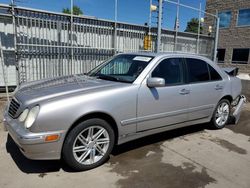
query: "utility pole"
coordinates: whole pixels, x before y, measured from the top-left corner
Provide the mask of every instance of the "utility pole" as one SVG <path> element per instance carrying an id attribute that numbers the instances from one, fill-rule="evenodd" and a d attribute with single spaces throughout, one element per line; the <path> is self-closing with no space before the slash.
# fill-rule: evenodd
<path id="1" fill-rule="evenodd" d="M 157 40 L 157 47 L 156 51 L 158 54 L 161 50 L 161 37 L 162 21 L 162 10 L 163 0 L 159 0 L 159 4 L 158 19 L 158 25 Z"/>
<path id="2" fill-rule="evenodd" d="M 218 16 L 218 11 L 216 11 L 217 18 L 216 16 L 217 19 L 216 26 L 215 40 L 214 51 L 214 55 L 213 53 L 214 57 L 213 58 L 214 62 L 216 62 L 217 54 L 218 42 L 219 34 L 219 30 L 220 18 Z"/>

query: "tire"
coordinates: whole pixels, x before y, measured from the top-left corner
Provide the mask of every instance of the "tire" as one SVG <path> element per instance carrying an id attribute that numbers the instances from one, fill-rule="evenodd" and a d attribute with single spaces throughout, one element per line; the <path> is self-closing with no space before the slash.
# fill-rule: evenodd
<path id="1" fill-rule="evenodd" d="M 77 171 L 83 171 L 87 170 L 92 169 L 101 165 L 106 162 L 113 148 L 115 140 L 115 137 L 113 129 L 111 127 L 105 120 L 94 118 L 95 119 L 90 119 L 80 123 L 70 131 L 65 140 L 62 151 L 62 157 L 68 166 Z"/>
<path id="2" fill-rule="evenodd" d="M 225 126 L 228 122 L 230 118 L 231 111 L 230 102 L 226 99 L 222 99 L 217 105 L 213 114 L 213 116 L 211 120 L 211 125 L 212 123 L 213 128 L 217 129 L 221 129 L 225 127 Z"/>

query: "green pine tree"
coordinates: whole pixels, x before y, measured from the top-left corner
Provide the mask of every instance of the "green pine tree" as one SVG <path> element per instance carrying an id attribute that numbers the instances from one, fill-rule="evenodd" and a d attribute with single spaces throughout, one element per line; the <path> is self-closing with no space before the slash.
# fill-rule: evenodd
<path id="1" fill-rule="evenodd" d="M 199 19 L 197 18 L 192 18 L 187 24 L 185 31 L 186 32 L 198 33 L 199 21 Z M 203 28 L 201 24 L 200 29 L 200 34 L 202 34 Z"/>
<path id="2" fill-rule="evenodd" d="M 76 15 L 83 15 L 83 12 L 80 7 L 79 7 L 75 5 L 73 7 L 73 14 Z M 71 14 L 71 10 L 68 8 L 63 8 L 62 12 L 66 14 Z"/>

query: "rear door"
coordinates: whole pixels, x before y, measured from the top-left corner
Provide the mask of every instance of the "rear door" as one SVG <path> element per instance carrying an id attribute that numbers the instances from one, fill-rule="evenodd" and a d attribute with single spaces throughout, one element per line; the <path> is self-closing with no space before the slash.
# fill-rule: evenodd
<path id="1" fill-rule="evenodd" d="M 187 80 L 190 85 L 190 89 L 191 89 L 190 93 L 189 110 L 189 121 L 198 120 L 205 118 L 209 118 L 212 114 L 214 109 L 218 102 L 222 94 L 224 86 L 223 80 L 214 68 L 205 61 L 200 59 L 190 58 L 185 58 L 186 62 L 187 72 Z"/>

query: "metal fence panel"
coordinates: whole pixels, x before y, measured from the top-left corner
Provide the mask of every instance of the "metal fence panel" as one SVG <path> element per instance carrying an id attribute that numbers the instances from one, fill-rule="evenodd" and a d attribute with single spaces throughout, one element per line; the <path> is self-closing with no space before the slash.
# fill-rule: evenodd
<path id="1" fill-rule="evenodd" d="M 85 73 L 92 69 L 118 52 L 132 52 L 145 51 L 144 48 L 145 37 L 148 36 L 149 27 L 145 26 L 118 22 L 116 25 L 113 21 L 102 20 L 83 16 L 74 16 L 72 25 L 70 15 L 29 9 L 17 7 L 14 8 L 14 24 L 12 21 L 11 7 L 6 5 L 0 5 L 0 31 L 1 37 L 4 41 L 2 45 L 5 53 L 8 49 L 11 53 L 15 63 L 8 67 L 8 71 L 12 67 L 17 68 L 18 78 L 17 83 L 12 80 L 10 85 L 20 84 L 20 83 L 65 75 Z M 192 53 L 196 53 L 197 35 L 180 32 L 178 34 L 178 40 L 175 45 L 175 31 L 171 31 L 162 29 L 161 46 L 162 51 L 179 51 Z M 211 58 L 213 50 L 214 38 L 206 36 L 200 35 L 200 39 L 199 53 L 203 55 Z M 152 38 L 152 47 L 148 51 L 156 51 L 157 28 L 152 27 L 150 31 Z M 11 72 L 15 76 L 15 70 Z M 117 36 L 115 41 L 115 32 Z M 5 65 L 7 66 L 6 60 Z"/>

